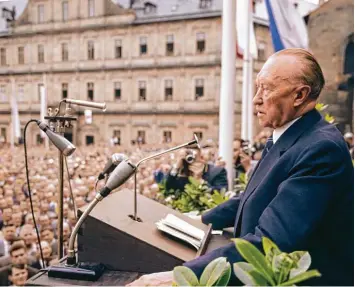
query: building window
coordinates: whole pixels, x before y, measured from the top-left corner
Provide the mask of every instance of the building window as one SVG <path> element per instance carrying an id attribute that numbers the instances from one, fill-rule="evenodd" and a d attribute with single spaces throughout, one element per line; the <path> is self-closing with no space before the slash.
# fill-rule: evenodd
<path id="1" fill-rule="evenodd" d="M 19 85 L 18 86 L 18 100 L 19 102 L 23 102 L 25 100 L 24 93 L 24 86 L 25 85 L 21 84 Z"/>
<path id="2" fill-rule="evenodd" d="M 146 101 L 146 82 L 144 81 L 139 81 L 139 101 Z"/>
<path id="3" fill-rule="evenodd" d="M 62 4 L 62 19 L 63 21 L 67 21 L 68 19 L 68 1 L 63 1 Z"/>
<path id="4" fill-rule="evenodd" d="M 169 35 L 167 36 L 166 51 L 166 55 L 168 55 L 169 56 L 174 54 L 174 35 Z"/>
<path id="5" fill-rule="evenodd" d="M 1 142 L 6 143 L 7 141 L 7 131 L 5 127 L 1 127 L 0 142 L 1 144 Z"/>
<path id="6" fill-rule="evenodd" d="M 172 132 L 170 131 L 163 131 L 163 143 L 170 143 L 172 140 Z"/>
<path id="7" fill-rule="evenodd" d="M 266 47 L 266 43 L 264 42 L 259 42 L 258 45 L 258 60 L 263 61 L 267 60 L 266 59 L 266 51 L 265 53 Z"/>
<path id="8" fill-rule="evenodd" d="M 44 86 L 41 82 L 39 85 L 38 83 L 38 97 L 37 101 L 39 101 L 40 103 L 41 99 L 41 90 L 42 90 Z"/>
<path id="9" fill-rule="evenodd" d="M 44 63 L 44 45 L 40 44 L 39 46 L 38 44 L 38 63 Z"/>
<path id="10" fill-rule="evenodd" d="M 68 44 L 66 43 L 62 43 L 62 61 L 68 61 L 69 56 L 68 53 Z"/>
<path id="11" fill-rule="evenodd" d="M 204 80 L 202 79 L 196 79 L 195 86 L 195 100 L 197 100 L 202 97 L 204 96 Z"/>
<path id="12" fill-rule="evenodd" d="M 165 80 L 165 100 L 168 101 L 172 101 L 173 99 L 173 81 L 171 80 Z"/>
<path id="13" fill-rule="evenodd" d="M 113 144 L 116 145 L 121 145 L 121 131 L 119 130 L 114 130 L 113 133 Z"/>
<path id="14" fill-rule="evenodd" d="M 25 60 L 24 62 L 24 47 L 18 47 L 18 63 L 21 64 L 19 65 L 24 64 Z"/>
<path id="15" fill-rule="evenodd" d="M 118 59 L 118 58 L 122 58 L 122 45 L 121 40 L 116 40 L 115 43 L 115 58 Z"/>
<path id="16" fill-rule="evenodd" d="M 38 23 L 43 23 L 44 21 L 44 6 L 45 5 L 41 4 L 40 5 L 39 4 L 37 8 L 38 10 Z"/>
<path id="17" fill-rule="evenodd" d="M 156 6 L 153 4 L 149 3 L 145 3 L 144 12 L 145 14 L 149 14 L 157 12 L 156 11 Z"/>
<path id="18" fill-rule="evenodd" d="M 94 136 L 90 135 L 86 135 L 86 145 L 94 145 L 95 141 L 94 143 Z"/>
<path id="19" fill-rule="evenodd" d="M 88 83 L 87 84 L 87 96 L 88 100 L 93 101 L 94 99 L 94 83 L 90 82 Z"/>
<path id="20" fill-rule="evenodd" d="M 66 99 L 68 96 L 68 83 L 62 83 L 62 99 Z"/>
<path id="21" fill-rule="evenodd" d="M 1 48 L 0 51 L 0 62 L 1 66 L 6 66 L 6 50 L 5 48 Z"/>
<path id="22" fill-rule="evenodd" d="M 198 33 L 197 33 L 196 37 L 196 41 L 197 53 L 203 53 L 205 50 L 205 33 L 201 32 L 200 32 Z"/>
<path id="23" fill-rule="evenodd" d="M 3 103 L 7 102 L 8 100 L 6 92 L 6 85 L 1 85 L 0 88 L 0 102 Z"/>
<path id="24" fill-rule="evenodd" d="M 115 82 L 114 85 L 114 100 L 117 101 L 121 100 L 121 83 L 119 82 Z"/>
<path id="25" fill-rule="evenodd" d="M 201 132 L 194 132 L 194 133 L 197 137 L 200 142 L 203 138 L 203 133 Z"/>
<path id="26" fill-rule="evenodd" d="M 88 16 L 90 17 L 94 17 L 95 15 L 95 11 L 94 0 L 88 0 Z"/>
<path id="27" fill-rule="evenodd" d="M 94 60 L 95 56 L 94 42 L 92 41 L 88 41 L 88 59 L 90 60 Z"/>
<path id="28" fill-rule="evenodd" d="M 140 146 L 140 144 L 145 144 L 146 142 L 145 131 L 139 130 L 137 134 L 137 142 Z"/>
<path id="29" fill-rule="evenodd" d="M 147 53 L 147 37 L 140 37 L 140 55 L 146 55 Z"/>
<path id="30" fill-rule="evenodd" d="M 38 145 L 42 145 L 43 143 L 44 142 L 42 136 L 41 138 L 41 134 L 37 134 L 36 137 L 36 144 Z"/>
<path id="31" fill-rule="evenodd" d="M 212 4 L 212 0 L 200 0 L 200 8 L 204 9 L 206 8 L 210 8 Z"/>

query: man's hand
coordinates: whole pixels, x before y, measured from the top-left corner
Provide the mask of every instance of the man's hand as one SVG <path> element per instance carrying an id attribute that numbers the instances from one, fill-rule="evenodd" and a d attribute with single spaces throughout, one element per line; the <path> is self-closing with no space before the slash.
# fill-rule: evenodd
<path id="1" fill-rule="evenodd" d="M 173 271 L 170 271 L 166 272 L 154 273 L 141 276 L 140 278 L 125 286 L 172 286 L 173 280 Z"/>

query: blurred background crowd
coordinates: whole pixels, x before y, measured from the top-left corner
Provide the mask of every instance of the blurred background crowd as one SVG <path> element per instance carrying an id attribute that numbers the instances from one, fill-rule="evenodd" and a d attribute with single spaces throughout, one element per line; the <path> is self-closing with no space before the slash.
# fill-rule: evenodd
<path id="1" fill-rule="evenodd" d="M 43 147 L 31 147 L 28 152 L 30 185 L 32 194 L 33 209 L 38 229 L 45 262 L 40 259 L 39 248 L 32 215 L 26 177 L 23 146 L 18 146 L 12 149 L 4 143 L 0 150 L 0 223 L 1 229 L 0 238 L 0 284 L 4 286 L 12 284 L 15 280 L 17 285 L 23 285 L 28 278 L 42 268 L 56 263 L 57 246 L 58 190 L 58 151 L 52 146 L 47 150 Z M 137 173 L 137 189 L 139 193 L 152 199 L 158 199 L 162 182 L 169 185 L 169 189 L 183 189 L 183 185 L 187 183 L 186 176 L 191 176 L 218 191 L 227 188 L 227 175 L 224 167 L 225 163 L 223 159 L 218 156 L 218 147 L 213 141 L 203 141 L 201 149 L 180 150 L 174 153 L 170 153 L 142 164 Z M 71 156 L 67 158 L 64 181 L 64 249 L 66 250 L 71 231 L 76 222 L 75 210 L 84 206 L 93 199 L 96 193 L 95 186 L 97 177 L 104 167 L 110 157 L 115 153 L 124 153 L 134 164 L 146 156 L 174 146 L 174 142 L 160 146 L 135 145 L 129 150 L 123 150 L 117 145 L 99 145 L 80 148 Z M 255 141 L 253 145 L 241 139 L 235 139 L 234 144 L 234 160 L 237 179 L 241 174 L 250 175 L 257 162 L 260 158 L 267 139 L 270 135 L 270 131 L 263 131 L 255 137 Z M 344 137 L 353 156 L 353 134 L 347 132 Z M 134 183 L 132 177 L 122 188 L 134 189 Z M 99 181 L 97 189 L 103 186 L 104 181 Z M 69 186 L 68 173 L 71 181 Z"/>

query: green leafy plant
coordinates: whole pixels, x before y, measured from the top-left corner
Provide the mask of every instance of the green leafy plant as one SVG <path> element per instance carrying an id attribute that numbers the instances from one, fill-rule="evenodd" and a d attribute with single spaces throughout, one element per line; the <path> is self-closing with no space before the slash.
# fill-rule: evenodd
<path id="1" fill-rule="evenodd" d="M 199 280 L 192 270 L 187 267 L 183 266 L 179 266 L 174 268 L 173 274 L 174 278 L 174 286 L 227 286 L 230 279 L 231 273 L 231 265 L 227 261 L 225 257 L 221 257 L 214 260 L 207 265 L 202 274 Z"/>
<path id="2" fill-rule="evenodd" d="M 324 112 L 328 107 L 329 106 L 322 103 L 317 103 L 316 106 L 316 110 L 317 110 L 322 113 L 324 113 Z M 324 119 L 328 122 L 332 124 L 336 123 L 335 122 L 335 118 L 328 113 L 325 113 L 324 115 Z"/>
<path id="3" fill-rule="evenodd" d="M 248 286 L 294 286 L 299 283 L 314 277 L 318 277 L 322 275 L 316 270 L 308 270 L 311 264 L 311 257 L 309 253 L 305 251 L 297 251 L 290 253 L 282 252 L 274 242 L 263 236 L 262 244 L 265 255 L 249 242 L 241 238 L 232 239 L 238 251 L 247 262 L 233 263 L 233 271 L 237 278 L 243 283 Z M 174 270 L 174 281 L 176 286 L 197 286 L 196 284 L 203 286 L 226 286 L 230 278 L 230 272 L 228 269 L 226 258 L 221 257 L 212 261 L 205 269 L 199 281 L 194 273 L 188 267 L 176 267 Z"/>
<path id="4" fill-rule="evenodd" d="M 241 255 L 248 263 L 244 262 L 239 262 L 234 264 L 233 267 L 235 275 L 246 285 L 259 286 L 263 286 L 267 285 L 272 286 L 291 286 L 314 277 L 318 277 L 322 275 L 316 270 L 308 270 L 311 264 L 311 258 L 309 253 L 305 251 L 297 251 L 290 253 L 283 252 L 269 239 L 263 236 L 262 241 L 263 248 L 265 255 L 249 242 L 239 238 L 233 239 L 237 249 Z"/>
<path id="5" fill-rule="evenodd" d="M 193 177 L 189 177 L 189 183 L 185 185 L 184 191 L 174 190 L 166 190 L 164 182 L 160 186 L 160 190 L 159 194 L 158 201 L 169 206 L 174 209 L 181 211 L 179 212 L 187 213 L 193 211 L 197 211 L 200 213 L 206 210 L 213 208 L 222 203 L 228 200 L 231 197 L 227 196 L 225 189 L 220 191 L 214 190 L 213 192 L 206 182 L 197 180 Z"/>
<path id="6" fill-rule="evenodd" d="M 239 194 L 243 192 L 246 188 L 247 183 L 248 181 L 247 177 L 245 173 L 240 173 L 238 177 L 238 178 L 235 179 L 235 182 L 233 190 L 236 193 L 234 194 Z"/>

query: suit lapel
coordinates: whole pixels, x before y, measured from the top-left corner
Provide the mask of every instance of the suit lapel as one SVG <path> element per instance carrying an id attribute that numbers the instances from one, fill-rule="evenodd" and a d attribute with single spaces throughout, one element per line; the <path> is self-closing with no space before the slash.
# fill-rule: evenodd
<path id="1" fill-rule="evenodd" d="M 235 225 L 235 233 L 238 226 L 238 223 L 240 219 L 244 205 L 247 200 L 254 191 L 265 177 L 268 172 L 272 168 L 282 155 L 286 151 L 295 143 L 304 132 L 312 127 L 321 119 L 321 115 L 315 110 L 312 110 L 297 121 L 290 127 L 286 130 L 262 160 L 260 160 L 253 173 L 248 183 L 243 195 L 242 200 L 238 209 Z"/>

